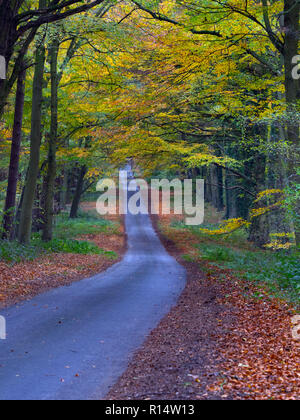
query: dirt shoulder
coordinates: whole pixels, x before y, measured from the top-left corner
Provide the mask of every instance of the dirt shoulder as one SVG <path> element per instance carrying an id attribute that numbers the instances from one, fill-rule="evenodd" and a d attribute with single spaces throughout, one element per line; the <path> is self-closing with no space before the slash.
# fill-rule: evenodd
<path id="1" fill-rule="evenodd" d="M 136 353 L 127 370 L 121 377 L 118 382 L 110 391 L 106 398 L 119 400 L 142 399 L 174 400 L 179 399 L 220 399 L 230 397 L 222 392 L 209 392 L 208 387 L 214 384 L 216 379 L 222 379 L 222 374 L 219 363 L 223 360 L 218 351 L 219 340 L 225 340 L 228 329 L 233 328 L 235 317 L 235 311 L 227 308 L 216 300 L 224 291 L 220 284 L 209 280 L 199 269 L 197 264 L 184 261 L 181 257 L 181 252 L 174 242 L 170 241 L 167 237 L 160 234 L 162 240 L 169 253 L 173 255 L 187 270 L 187 284 L 177 304 L 150 335 L 140 350 Z"/>
<path id="2" fill-rule="evenodd" d="M 43 255 L 31 261 L 25 261 L 12 265 L 4 262 L 0 262 L 0 309 L 31 298 L 54 288 L 62 286 L 67 286 L 73 283 L 100 273 L 104 271 L 121 260 L 126 251 L 126 238 L 123 220 L 115 217 L 111 220 L 117 222 L 118 229 L 113 232 L 105 232 L 95 235 L 82 235 L 79 239 L 92 242 L 105 251 L 113 251 L 117 257 L 113 258 L 108 255 L 87 255 L 64 253 L 52 253 Z M 81 206 L 84 211 L 90 211 L 93 207 L 92 203 L 85 203 Z"/>
<path id="3" fill-rule="evenodd" d="M 291 318 L 294 310 L 284 302 L 269 299 L 260 289 L 256 290 L 253 285 L 235 277 L 231 271 L 216 268 L 212 270 L 209 264 L 187 261 L 183 256 L 192 255 L 195 237 L 184 232 L 173 236 L 169 228 L 169 220 L 162 218 L 160 222 L 160 236 L 167 250 L 186 268 L 188 276 L 186 287 L 177 304 L 150 335 L 140 350 L 136 353 L 127 370 L 106 397 L 112 400 L 151 399 L 173 400 L 240 399 L 299 399 L 300 395 L 299 342 L 293 341 L 291 331 Z"/>

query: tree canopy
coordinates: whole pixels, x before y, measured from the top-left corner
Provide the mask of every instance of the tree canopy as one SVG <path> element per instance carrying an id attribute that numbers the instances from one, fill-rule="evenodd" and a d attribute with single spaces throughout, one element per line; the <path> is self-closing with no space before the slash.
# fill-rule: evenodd
<path id="1" fill-rule="evenodd" d="M 29 243 L 32 230 L 43 230 L 45 240 L 50 239 L 54 213 L 73 200 L 73 217 L 77 212 L 78 201 L 83 192 L 91 189 L 102 175 L 113 174 L 130 156 L 146 176 L 204 177 L 206 186 L 206 199 L 220 211 L 226 209 L 224 225 L 210 234 L 225 234 L 241 227 L 248 228 L 250 241 L 261 247 L 288 248 L 299 242 L 299 112 L 300 84 L 298 74 L 299 32 L 299 2 L 295 0 L 267 1 L 228 0 L 98 1 L 17 1 L 1 0 L 0 5 L 1 33 L 0 54 L 6 58 L 8 78 L 0 82 L 1 138 L 1 190 L 6 199 L 4 210 L 4 238 L 13 238 L 17 236 L 21 242 Z"/>

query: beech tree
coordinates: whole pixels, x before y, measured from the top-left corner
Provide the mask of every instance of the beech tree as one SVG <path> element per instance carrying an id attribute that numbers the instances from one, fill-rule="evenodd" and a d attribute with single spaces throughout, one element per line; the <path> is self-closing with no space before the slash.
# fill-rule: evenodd
<path id="1" fill-rule="evenodd" d="M 14 235 L 14 220 L 16 201 L 17 184 L 19 175 L 19 164 L 22 133 L 23 114 L 24 104 L 26 71 L 23 66 L 19 74 L 16 93 L 14 116 L 14 123 L 12 135 L 10 162 L 5 203 L 3 221 L 3 228 L 2 239 L 13 239 Z"/>
<path id="2" fill-rule="evenodd" d="M 106 0 L 99 0 L 89 1 L 83 4 L 81 0 L 57 0 L 53 1 L 49 0 L 38 2 L 33 0 L 28 3 L 23 0 L 0 0 L 0 55 L 5 58 L 8 72 L 8 78 L 4 80 L 0 79 L 0 118 L 3 114 L 4 110 L 9 95 L 22 67 L 23 60 L 29 47 L 33 41 L 39 28 L 43 25 L 63 20 L 71 16 L 90 10 L 97 6 L 107 7 Z"/>
<path id="3" fill-rule="evenodd" d="M 32 211 L 35 201 L 43 220 L 37 229 L 42 229 L 44 240 L 51 240 L 54 208 L 66 207 L 72 201 L 71 216 L 76 217 L 82 193 L 101 175 L 101 166 L 120 168 L 131 155 L 146 175 L 165 173 L 171 176 L 205 178 L 205 197 L 228 221 L 221 233 L 240 227 L 247 227 L 250 241 L 261 247 L 269 243 L 276 232 L 280 235 L 282 247 L 287 247 L 293 234 L 299 242 L 299 226 L 297 215 L 300 200 L 290 198 L 299 181 L 297 173 L 299 150 L 299 79 L 293 78 L 292 73 L 299 45 L 299 2 L 294 0 L 248 2 L 243 0 L 190 2 L 167 0 L 155 4 L 147 0 L 104 3 L 79 17 L 76 1 L 69 5 L 61 2 L 33 7 L 37 14 L 19 10 L 23 17 L 18 28 L 26 28 L 10 59 L 8 81 L 12 79 L 19 55 L 32 31 L 36 31 L 29 51 L 36 54 L 35 62 L 34 93 L 31 105 L 38 112 L 32 112 L 31 137 L 31 151 L 21 208 L 20 241 L 26 243 L 30 240 Z M 53 36 L 58 19 L 62 21 L 58 36 Z M 24 166 L 28 159 L 27 155 L 21 159 Z M 32 83 L 31 69 L 28 84 Z M 38 31 L 35 22 L 40 22 Z"/>

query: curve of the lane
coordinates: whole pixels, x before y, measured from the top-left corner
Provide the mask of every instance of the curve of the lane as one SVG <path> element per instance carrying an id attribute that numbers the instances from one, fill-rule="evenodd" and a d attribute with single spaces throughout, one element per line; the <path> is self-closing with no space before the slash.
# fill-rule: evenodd
<path id="1" fill-rule="evenodd" d="M 7 341 L 0 340 L 0 400 L 82 400 L 103 398 L 110 387 L 125 370 L 134 351 L 139 348 L 149 333 L 176 302 L 184 287 L 186 275 L 184 269 L 166 252 L 153 228 L 149 217 L 145 215 L 127 215 L 126 220 L 126 228 L 128 239 L 128 251 L 123 261 L 110 268 L 104 273 L 71 285 L 52 290 L 29 301 L 1 312 L 7 319 Z"/>

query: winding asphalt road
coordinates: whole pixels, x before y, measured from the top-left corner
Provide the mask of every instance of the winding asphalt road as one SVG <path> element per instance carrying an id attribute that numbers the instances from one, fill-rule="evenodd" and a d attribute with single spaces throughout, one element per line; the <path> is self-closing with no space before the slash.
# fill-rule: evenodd
<path id="1" fill-rule="evenodd" d="M 166 252 L 153 228 L 149 217 L 145 215 L 129 215 L 125 217 L 128 239 L 128 251 L 123 261 L 110 268 L 106 272 L 73 284 L 68 287 L 59 288 L 1 312 L 7 321 L 7 340 L 0 340 L 0 400 L 90 400 L 104 398 L 109 388 L 125 370 L 134 351 L 140 347 L 149 333 L 176 302 L 185 285 L 185 270 Z"/>

